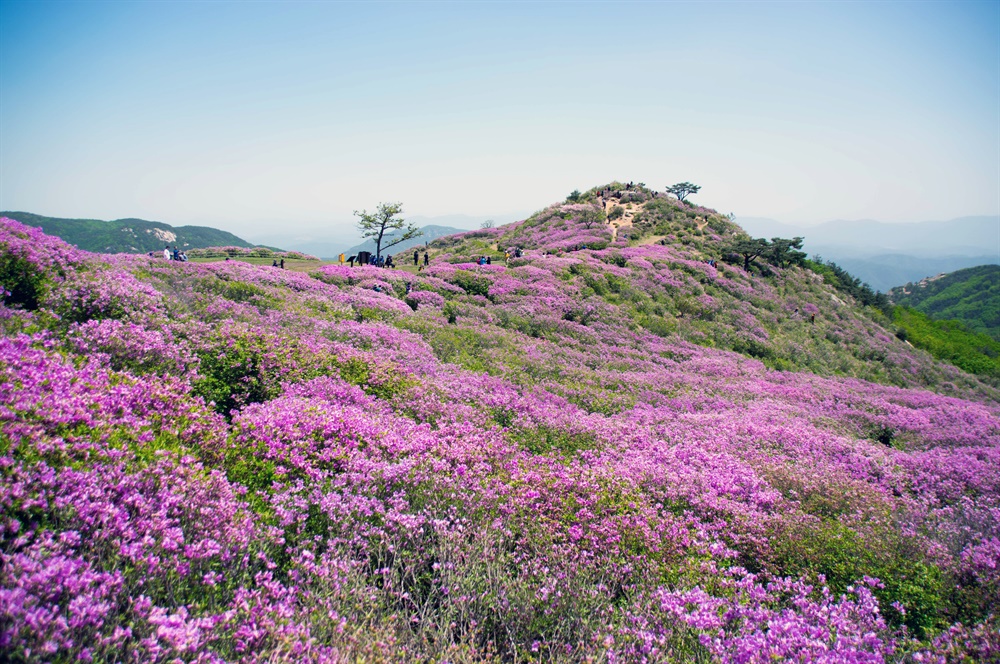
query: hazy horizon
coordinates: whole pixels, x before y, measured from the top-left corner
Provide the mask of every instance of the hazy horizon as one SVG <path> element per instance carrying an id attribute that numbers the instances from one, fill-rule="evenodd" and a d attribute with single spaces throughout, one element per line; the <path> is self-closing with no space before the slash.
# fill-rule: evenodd
<path id="1" fill-rule="evenodd" d="M 1000 214 L 1000 3 L 783 3 L 211 3 L 11 2 L 0 3 L 0 209 L 74 218 L 144 218 L 179 225 L 209 225 L 247 237 L 325 229 L 349 236 L 354 211 L 397 199 L 411 217 L 526 215 L 570 193 L 617 178 L 659 187 L 686 179 L 704 187 L 692 200 L 741 217 L 764 217 L 799 226 L 849 218 L 899 222 Z"/>

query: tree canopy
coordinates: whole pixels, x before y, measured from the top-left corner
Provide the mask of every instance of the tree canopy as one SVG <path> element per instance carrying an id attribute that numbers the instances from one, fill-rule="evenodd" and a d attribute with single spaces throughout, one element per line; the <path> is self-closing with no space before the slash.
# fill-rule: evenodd
<path id="1" fill-rule="evenodd" d="M 596 208 L 591 208 L 581 212 L 578 219 L 584 224 L 585 228 L 589 229 L 596 224 L 605 222 L 607 218 L 603 211 Z"/>
<path id="2" fill-rule="evenodd" d="M 702 187 L 688 182 L 683 182 L 666 187 L 666 192 L 672 194 L 677 197 L 679 201 L 684 201 L 687 196 L 691 194 L 696 194 Z"/>
<path id="3" fill-rule="evenodd" d="M 801 250 L 804 238 L 799 236 L 791 239 L 773 237 L 768 248 L 767 255 L 768 262 L 780 268 L 785 268 L 796 265 L 800 266 L 803 265 L 806 258 L 806 253 Z"/>
<path id="4" fill-rule="evenodd" d="M 370 213 L 365 210 L 353 212 L 359 218 L 358 227 L 363 238 L 370 238 L 374 240 L 376 245 L 376 256 L 380 256 L 382 250 L 422 235 L 421 231 L 411 223 L 407 225 L 404 219 L 396 216 L 402 213 L 402 203 L 380 203 L 375 212 Z"/>
<path id="5" fill-rule="evenodd" d="M 770 244 L 765 238 L 753 238 L 745 237 L 737 239 L 729 245 L 728 251 L 743 257 L 744 265 L 744 270 L 749 272 L 751 262 L 755 259 L 769 252 Z"/>

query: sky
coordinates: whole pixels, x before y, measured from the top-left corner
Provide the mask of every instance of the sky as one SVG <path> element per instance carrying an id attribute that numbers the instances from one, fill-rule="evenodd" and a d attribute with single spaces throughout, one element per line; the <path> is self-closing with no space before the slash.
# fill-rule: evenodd
<path id="1" fill-rule="evenodd" d="M 354 210 L 373 209 L 381 201 L 401 201 L 407 215 L 525 216 L 569 194 L 617 179 L 659 188 L 685 180 L 703 186 L 691 200 L 737 216 L 769 217 L 788 223 L 816 223 L 832 219 L 931 220 L 1000 213 L 1000 2 L 295 2 L 216 1 L 102 2 L 0 0 L 0 208 L 61 217 L 112 219 L 128 217 L 215 226 L 248 238 L 309 231 L 350 234 Z"/>

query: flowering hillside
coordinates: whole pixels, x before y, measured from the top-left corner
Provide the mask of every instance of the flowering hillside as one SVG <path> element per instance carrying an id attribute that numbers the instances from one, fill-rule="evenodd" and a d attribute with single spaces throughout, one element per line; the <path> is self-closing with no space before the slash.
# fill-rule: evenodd
<path id="1" fill-rule="evenodd" d="M 633 201 L 631 234 L 581 222 L 594 191 L 569 205 L 554 205 L 522 223 L 440 239 L 430 267 L 418 273 L 330 264 L 309 275 L 237 262 L 193 263 L 83 253 L 10 219 L 0 221 L 0 473 L 0 658 L 9 661 L 442 661 L 775 662 L 986 661 L 1000 657 L 996 608 L 1000 599 L 1000 412 L 995 389 L 898 341 L 875 312 L 861 310 L 802 267 L 758 273 L 718 262 L 722 239 L 740 230 L 710 210 L 653 199 Z M 524 254 L 504 265 L 503 250 L 517 246 Z"/>

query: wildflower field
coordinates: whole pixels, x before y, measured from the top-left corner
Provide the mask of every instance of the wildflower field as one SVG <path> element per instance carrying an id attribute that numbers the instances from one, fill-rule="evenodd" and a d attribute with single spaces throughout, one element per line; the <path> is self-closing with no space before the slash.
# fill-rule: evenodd
<path id="1" fill-rule="evenodd" d="M 633 238 L 654 233 L 664 241 L 638 246 L 577 222 L 590 192 L 573 205 L 554 205 L 519 223 L 447 238 L 421 273 L 331 264 L 308 274 L 237 262 L 182 263 L 144 256 L 88 254 L 11 219 L 0 223 L 0 585 L 0 660 L 16 662 L 405 662 L 420 661 L 709 662 L 980 662 L 1000 659 L 1000 404 L 996 387 L 900 342 L 882 313 L 861 308 L 803 267 L 745 273 L 741 265 L 707 264 L 736 227 L 709 209 L 655 200 L 641 208 Z M 521 246 L 525 255 L 504 265 L 503 248 Z M 486 252 L 494 264 L 474 264 Z"/>

